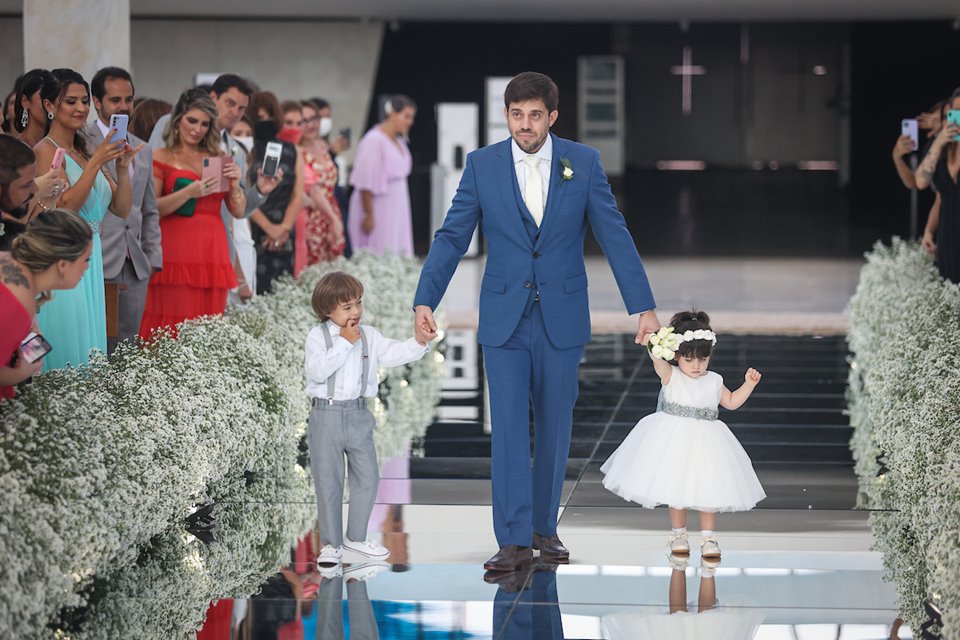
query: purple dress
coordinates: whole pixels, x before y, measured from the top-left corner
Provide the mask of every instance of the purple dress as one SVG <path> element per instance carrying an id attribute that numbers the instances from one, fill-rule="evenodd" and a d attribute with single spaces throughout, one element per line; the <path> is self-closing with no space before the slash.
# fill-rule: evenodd
<path id="1" fill-rule="evenodd" d="M 398 138 L 395 142 L 376 125 L 364 135 L 357 145 L 350 183 L 354 188 L 349 205 L 348 229 L 354 250 L 366 249 L 380 255 L 389 250 L 401 256 L 413 256 L 412 216 L 407 179 L 412 169 L 412 156 L 404 141 Z M 371 191 L 373 195 L 374 231 L 368 235 L 362 229 L 364 214 L 361 198 L 361 190 Z"/>

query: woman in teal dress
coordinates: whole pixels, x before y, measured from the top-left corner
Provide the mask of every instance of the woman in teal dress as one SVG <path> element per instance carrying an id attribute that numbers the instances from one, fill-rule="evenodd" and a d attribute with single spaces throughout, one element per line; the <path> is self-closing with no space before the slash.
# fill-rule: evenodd
<path id="1" fill-rule="evenodd" d="M 57 292 L 51 301 L 42 307 L 38 316 L 40 331 L 54 349 L 44 359 L 43 371 L 85 364 L 93 348 L 106 353 L 106 323 L 101 241 L 99 233 L 100 224 L 108 211 L 124 219 L 130 212 L 132 195 L 129 168 L 136 151 L 123 141 L 111 144 L 107 140 L 91 153 L 82 132 L 90 112 L 89 87 L 80 74 L 68 69 L 54 69 L 41 88 L 40 93 L 49 124 L 47 135 L 35 146 L 38 167 L 50 167 L 57 149 L 64 149 L 63 176 L 70 186 L 59 198 L 58 206 L 75 212 L 93 228 L 93 245 L 88 269 L 76 288 Z M 106 168 L 112 160 L 116 163 L 117 180 L 113 179 Z"/>

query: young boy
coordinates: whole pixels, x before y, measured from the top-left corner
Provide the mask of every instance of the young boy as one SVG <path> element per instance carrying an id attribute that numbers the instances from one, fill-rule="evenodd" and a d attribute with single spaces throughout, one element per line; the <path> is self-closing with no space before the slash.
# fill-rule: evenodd
<path id="1" fill-rule="evenodd" d="M 312 297 L 312 307 L 322 322 L 308 333 L 305 352 L 306 392 L 313 402 L 308 425 L 308 439 L 317 500 L 320 535 L 324 544 L 317 559 L 317 565 L 338 565 L 341 561 L 344 548 L 370 558 L 384 559 L 390 554 L 385 547 L 367 538 L 367 526 L 377 495 L 379 479 L 377 456 L 373 438 L 375 419 L 367 407 L 366 397 L 376 397 L 378 390 L 378 368 L 400 366 L 420 359 L 430 348 L 412 338 L 402 342 L 386 338 L 376 328 L 359 325 L 363 310 L 363 285 L 357 278 L 342 272 L 333 272 L 323 277 L 315 287 Z M 349 467 L 350 500 L 346 540 L 343 536 L 342 514 L 345 454 Z"/>

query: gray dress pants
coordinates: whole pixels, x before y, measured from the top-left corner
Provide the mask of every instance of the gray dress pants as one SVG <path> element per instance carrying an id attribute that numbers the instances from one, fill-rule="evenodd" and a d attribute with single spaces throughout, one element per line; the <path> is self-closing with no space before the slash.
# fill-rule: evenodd
<path id="1" fill-rule="evenodd" d="M 343 531 L 342 514 L 345 461 L 349 488 L 349 511 L 346 536 L 350 541 L 361 542 L 366 539 L 368 523 L 377 497 L 379 478 L 378 462 L 373 436 L 376 420 L 366 407 L 365 399 L 350 403 L 327 404 L 324 400 L 315 400 L 308 422 L 308 441 L 317 502 L 319 531 L 322 542 L 337 547 L 343 545 Z"/>

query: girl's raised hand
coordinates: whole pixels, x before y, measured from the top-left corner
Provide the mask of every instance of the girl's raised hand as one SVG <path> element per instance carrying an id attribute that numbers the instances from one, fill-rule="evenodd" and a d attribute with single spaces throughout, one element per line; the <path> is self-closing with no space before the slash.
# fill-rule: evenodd
<path id="1" fill-rule="evenodd" d="M 760 381 L 762 376 L 759 371 L 753 368 L 749 368 L 745 374 L 745 383 L 755 387 Z"/>

